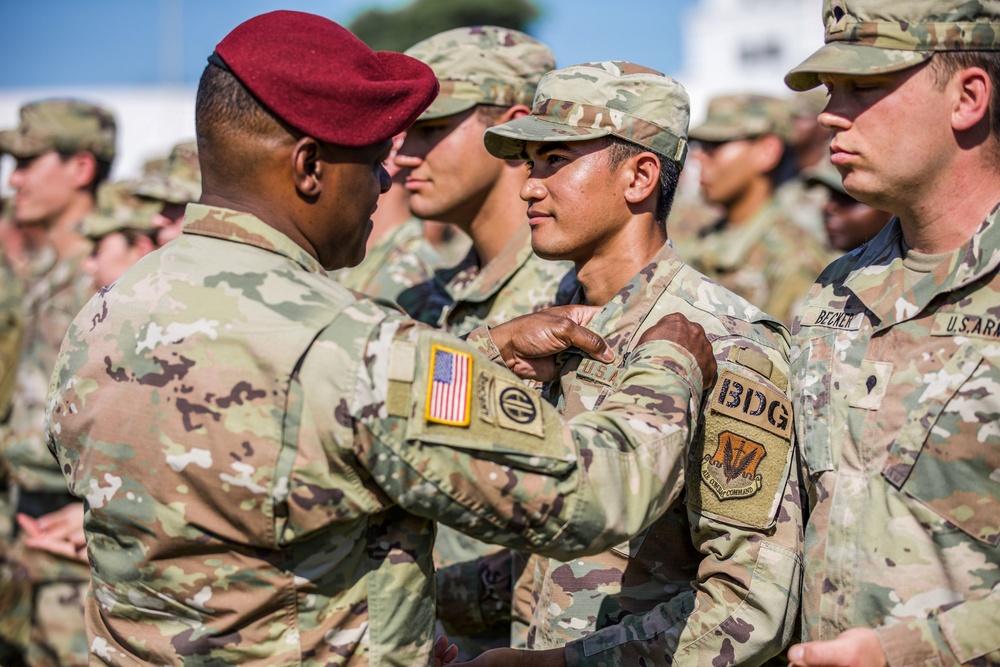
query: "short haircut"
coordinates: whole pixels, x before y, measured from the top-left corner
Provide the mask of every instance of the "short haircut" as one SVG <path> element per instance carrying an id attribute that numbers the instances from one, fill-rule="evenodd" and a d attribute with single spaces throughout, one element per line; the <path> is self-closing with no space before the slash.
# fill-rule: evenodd
<path id="1" fill-rule="evenodd" d="M 486 127 L 493 127 L 498 123 L 509 108 L 504 106 L 479 104 L 475 106 L 475 114 L 478 120 Z"/>
<path id="2" fill-rule="evenodd" d="M 641 153 L 650 152 L 656 155 L 660 163 L 660 173 L 655 214 L 655 220 L 665 227 L 666 221 L 671 209 L 677 188 L 681 167 L 675 162 L 656 152 L 627 140 L 612 135 L 607 137 L 608 159 L 610 168 L 615 169 L 624 161 Z"/>
<path id="3" fill-rule="evenodd" d="M 253 167 L 254 147 L 273 139 L 282 139 L 288 136 L 291 129 L 262 106 L 234 75 L 210 63 L 205 69 L 200 80 L 196 98 L 195 111 L 196 131 L 199 159 L 202 169 L 223 168 L 229 173 L 244 171 Z"/>
<path id="4" fill-rule="evenodd" d="M 943 51 L 934 53 L 929 65 L 935 84 L 942 90 L 954 74 L 960 70 L 971 67 L 978 67 L 983 69 L 991 79 L 993 87 L 991 98 L 989 104 L 990 108 L 988 118 L 990 124 L 989 133 L 998 144 L 996 148 L 998 158 L 1000 156 L 1000 51 Z"/>
<path id="5" fill-rule="evenodd" d="M 101 184 L 109 179 L 112 164 L 111 161 L 98 158 L 95 154 L 95 172 L 91 181 L 87 184 L 86 188 L 89 193 L 96 198 L 98 189 Z M 65 162 L 78 153 L 58 151 L 58 154 L 62 162 Z"/>

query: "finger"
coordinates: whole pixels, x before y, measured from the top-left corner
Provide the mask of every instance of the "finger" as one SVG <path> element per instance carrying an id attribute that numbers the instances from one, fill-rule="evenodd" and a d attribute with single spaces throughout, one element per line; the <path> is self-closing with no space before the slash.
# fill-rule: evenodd
<path id="1" fill-rule="evenodd" d="M 848 664 L 842 660 L 845 654 L 842 648 L 837 646 L 837 641 L 819 641 L 805 643 L 792 646 L 788 652 L 788 658 L 791 663 L 800 667 L 835 667 Z"/>
<path id="2" fill-rule="evenodd" d="M 441 657 L 442 663 L 446 665 L 452 663 L 458 656 L 459 650 L 456 644 L 450 644 L 444 652 Z"/>
<path id="3" fill-rule="evenodd" d="M 580 304 L 573 304 L 550 309 L 548 312 L 556 313 L 561 316 L 571 320 L 579 325 L 584 326 L 588 324 L 600 309 L 599 307 Z"/>
<path id="4" fill-rule="evenodd" d="M 559 333 L 560 339 L 570 347 L 576 347 L 588 356 L 602 361 L 609 362 L 613 361 L 615 357 L 614 353 L 601 336 L 594 332 L 571 321 L 565 329 Z"/>
<path id="5" fill-rule="evenodd" d="M 36 537 L 42 534 L 43 532 L 34 518 L 22 513 L 18 513 L 16 516 L 16 520 L 20 529 L 24 531 L 28 537 Z"/>

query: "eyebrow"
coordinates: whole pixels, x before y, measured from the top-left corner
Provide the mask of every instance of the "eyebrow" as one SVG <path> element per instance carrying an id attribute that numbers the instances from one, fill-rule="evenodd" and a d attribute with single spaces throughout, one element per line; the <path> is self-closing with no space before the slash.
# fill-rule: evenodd
<path id="1" fill-rule="evenodd" d="M 542 156 L 557 150 L 563 150 L 572 151 L 572 149 L 567 142 L 547 142 L 538 147 L 535 151 L 537 155 Z"/>

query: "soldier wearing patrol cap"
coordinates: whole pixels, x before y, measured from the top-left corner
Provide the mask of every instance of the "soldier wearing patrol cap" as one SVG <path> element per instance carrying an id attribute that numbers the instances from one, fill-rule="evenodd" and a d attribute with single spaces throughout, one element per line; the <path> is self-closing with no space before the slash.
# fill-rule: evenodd
<path id="1" fill-rule="evenodd" d="M 178 143 L 172 149 L 163 169 L 156 169 L 146 175 L 135 187 L 135 195 L 159 203 L 159 208 L 152 217 L 152 224 L 157 229 L 156 238 L 157 246 L 162 246 L 180 235 L 185 207 L 188 203 L 197 202 L 201 193 L 201 174 L 196 143 L 192 141 Z"/>
<path id="2" fill-rule="evenodd" d="M 569 263 L 545 261 L 532 253 L 529 227 L 517 194 L 525 175 L 520 162 L 499 160 L 488 153 L 482 144 L 483 131 L 492 126 L 527 114 L 539 80 L 556 65 L 550 48 L 520 31 L 492 26 L 473 26 L 444 31 L 413 46 L 405 53 L 431 66 L 440 84 L 440 93 L 409 130 L 396 158 L 410 196 L 409 207 L 415 216 L 454 224 L 472 238 L 472 249 L 456 266 L 437 271 L 433 280 L 402 292 L 397 301 L 414 318 L 460 336 L 481 325 L 493 325 L 555 304 L 566 303 L 577 288 Z M 509 645 L 510 554 L 442 526 L 435 551 L 441 617 L 448 635 L 458 643 L 462 656 L 476 655 L 485 648 Z"/>
<path id="3" fill-rule="evenodd" d="M 789 659 L 797 665 L 947 665 L 1000 663 L 1000 413 L 1000 348 L 996 345 L 1000 307 L 1000 7 L 993 1 L 825 0 L 826 43 L 785 77 L 795 91 L 825 85 L 830 98 L 819 120 L 832 133 L 831 156 L 848 193 L 864 203 L 897 214 L 872 241 L 830 265 L 816 281 L 793 329 L 792 400 L 808 478 L 810 514 L 806 535 L 803 630 L 807 643 L 790 648 Z"/>
<path id="4" fill-rule="evenodd" d="M 812 170 L 806 181 L 808 186 L 824 190 L 823 222 L 828 248 L 832 253 L 850 252 L 875 238 L 892 217 L 890 213 L 873 208 L 853 198 L 844 188 L 842 176 L 827 158 L 823 163 Z"/>
<path id="5" fill-rule="evenodd" d="M 781 207 L 774 190 L 794 172 L 794 159 L 787 145 L 791 137 L 791 108 L 786 100 L 754 94 L 735 94 L 716 97 L 710 101 L 706 121 L 691 130 L 690 137 L 697 142 L 694 157 L 701 163 L 700 181 L 704 199 L 722 207 L 723 215 L 715 224 L 704 229 L 680 249 L 682 256 L 695 268 L 786 324 L 791 322 L 796 306 L 829 259 L 812 234 L 802 234 L 800 226 Z"/>
<path id="6" fill-rule="evenodd" d="M 533 557 L 531 595 L 517 595 L 517 604 L 530 600 L 529 647 L 543 650 L 522 656 L 531 665 L 760 664 L 779 654 L 791 638 L 797 615 L 803 521 L 789 407 L 786 396 L 788 335 L 782 324 L 685 265 L 667 240 L 665 223 L 687 153 L 688 95 L 679 83 L 656 71 L 624 61 L 582 64 L 549 73 L 540 83 L 530 115 L 488 129 L 484 145 L 499 159 L 527 158 L 530 172 L 521 192 L 532 228 L 532 246 L 541 257 L 574 261 L 587 304 L 601 307 L 587 326 L 609 342 L 616 356 L 610 364 L 573 351 L 563 355 L 559 381 L 546 389 L 564 417 L 581 415 L 603 404 L 645 330 L 665 312 L 678 312 L 704 326 L 721 372 L 705 397 L 701 419 L 689 423 L 695 439 L 674 451 L 673 465 L 681 474 L 667 513 L 638 537 L 599 554 L 565 561 Z M 519 655 L 494 651 L 473 664 L 519 664 Z"/>
<path id="7" fill-rule="evenodd" d="M 91 243 L 78 232 L 80 220 L 94 209 L 97 188 L 107 177 L 115 154 L 116 124 L 111 112 L 93 104 L 75 99 L 50 99 L 23 105 L 18 127 L 0 132 L 0 150 L 15 157 L 15 168 L 8 180 L 15 192 L 13 217 L 16 224 L 39 243 L 27 255 L 24 305 L 26 320 L 23 352 L 18 370 L 18 386 L 2 449 L 16 486 L 17 511 L 29 520 L 41 519 L 73 503 L 58 467 L 44 444 L 45 395 L 60 345 L 72 319 L 93 293 L 90 277 L 82 270 L 82 263 L 91 251 Z M 88 581 L 87 569 L 78 563 L 36 552 L 18 540 L 0 577 L 29 581 L 33 591 L 12 602 L 20 606 L 31 605 L 31 639 L 24 657 L 29 664 L 41 664 L 53 659 L 64 665 L 86 664 L 86 638 L 83 627 L 82 604 Z M 5 625 L 16 613 L 0 613 Z M 13 592 L 18 584 L 10 583 L 4 590 Z M 0 600 L 0 609 L 8 609 L 8 603 Z"/>
<path id="8" fill-rule="evenodd" d="M 107 664 L 416 665 L 450 658 L 442 645 L 434 652 L 433 521 L 439 520 L 483 538 L 564 558 L 605 548 L 638 533 L 661 512 L 680 471 L 666 464 L 672 451 L 690 435 L 687 423 L 716 367 L 702 328 L 675 314 L 646 332 L 601 408 L 566 422 L 496 359 L 527 374 L 551 372 L 551 353 L 572 344 L 606 360 L 610 351 L 599 337 L 558 314 L 537 313 L 494 328 L 479 327 L 466 341 L 424 326 L 331 281 L 326 271 L 356 263 L 363 257 L 372 209 L 390 183 L 382 166 L 395 135 L 414 121 L 437 94 L 437 81 L 429 67 L 403 54 L 373 52 L 341 26 L 315 15 L 279 10 L 247 20 L 219 42 L 201 79 L 195 108 L 203 187 L 200 202 L 187 207 L 183 233 L 95 296 L 70 327 L 53 379 L 47 430 L 49 444 L 74 495 L 87 500 L 84 522 L 93 584 L 86 606 L 91 661 Z M 562 309 L 580 319 L 587 313 L 578 306 Z"/>
<path id="9" fill-rule="evenodd" d="M 137 183 L 130 181 L 122 181 L 102 186 L 98 193 L 98 209 L 84 218 L 81 225 L 81 232 L 94 243 L 94 248 L 91 255 L 83 264 L 83 269 L 92 276 L 95 289 L 106 287 L 115 281 L 137 261 L 157 248 L 157 233 L 162 230 L 154 224 L 154 217 L 162 208 L 158 201 L 142 198 L 135 194 Z"/>

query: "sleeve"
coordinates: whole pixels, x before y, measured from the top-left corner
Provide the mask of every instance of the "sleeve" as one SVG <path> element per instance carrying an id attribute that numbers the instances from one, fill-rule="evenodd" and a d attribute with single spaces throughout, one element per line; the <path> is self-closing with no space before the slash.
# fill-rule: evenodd
<path id="1" fill-rule="evenodd" d="M 600 551 L 640 531 L 660 515 L 679 492 L 683 474 L 671 462 L 687 445 L 701 395 L 701 374 L 692 355 L 672 342 L 654 341 L 639 348 L 601 409 L 563 422 L 556 411 L 506 369 L 494 364 L 454 337 L 421 327 L 402 328 L 388 321 L 377 327 L 369 343 L 351 410 L 356 432 L 355 455 L 389 497 L 412 513 L 441 522 L 482 540 L 562 558 Z"/>
<path id="2" fill-rule="evenodd" d="M 485 554 L 473 559 L 456 562 L 443 567 L 437 567 L 435 573 L 437 589 L 437 614 L 446 633 L 465 636 L 492 630 L 505 632 L 510 628 L 511 596 L 514 578 L 520 573 L 514 571 L 518 560 L 524 565 L 519 553 L 510 549 L 494 547 Z M 439 540 L 442 531 L 439 527 Z M 440 544 L 436 541 L 436 550 Z"/>
<path id="3" fill-rule="evenodd" d="M 1000 664 L 1000 588 L 994 588 L 985 598 L 939 607 L 927 616 L 899 620 L 892 625 L 885 625 L 875 628 L 878 634 L 889 665 L 893 667 L 915 664 L 932 664 L 945 666 L 973 664 Z"/>
<path id="4" fill-rule="evenodd" d="M 644 664 L 703 665 L 710 667 L 718 664 L 759 665 L 778 654 L 792 641 L 800 600 L 803 513 L 795 451 L 791 444 L 790 422 L 782 426 L 781 415 L 790 416 L 784 393 L 759 376 L 733 364 L 721 364 L 718 379 L 707 400 L 704 423 L 693 446 L 686 475 L 686 502 L 692 545 L 702 556 L 692 587 L 646 612 L 629 616 L 620 622 L 565 645 L 566 665 L 625 665 Z"/>

